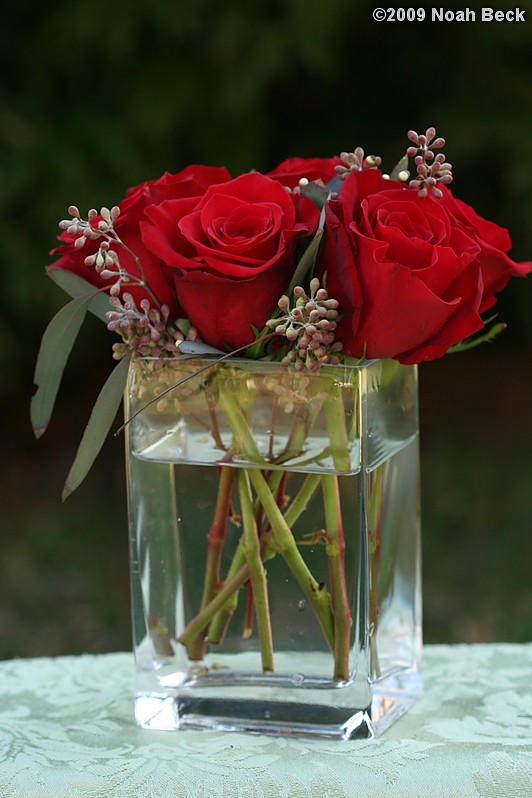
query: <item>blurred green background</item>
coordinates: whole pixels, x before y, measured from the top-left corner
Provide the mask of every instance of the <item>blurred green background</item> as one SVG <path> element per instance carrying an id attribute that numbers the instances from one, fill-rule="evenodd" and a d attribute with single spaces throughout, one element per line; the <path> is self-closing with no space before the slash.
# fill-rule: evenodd
<path id="1" fill-rule="evenodd" d="M 359 145 L 379 155 L 390 169 L 404 150 L 406 129 L 424 130 L 431 123 L 447 138 L 446 154 L 455 166 L 454 192 L 485 216 L 512 230 L 515 259 L 532 258 L 532 20 L 517 24 L 374 23 L 371 18 L 372 3 L 343 0 L 258 0 L 245 4 L 238 0 L 155 0 L 142 4 L 96 0 L 52 5 L 29 1 L 4 8 L 0 39 L 0 293 L 2 461 L 1 506 L 0 657 L 106 651 L 130 648 L 126 514 L 122 440 L 110 439 L 85 484 L 62 506 L 61 488 L 93 402 L 111 366 L 110 345 L 114 339 L 95 318 L 87 321 L 66 373 L 52 426 L 38 443 L 28 425 L 33 367 L 44 326 L 66 297 L 42 275 L 61 218 L 72 201 L 84 210 L 121 200 L 126 187 L 195 162 L 225 165 L 233 172 L 271 168 L 287 156 L 328 156 Z M 504 335 L 490 346 L 420 367 L 422 422 L 425 635 L 426 641 L 532 640 L 532 426 L 531 422 L 532 282 L 515 280 L 498 302 L 499 318 L 510 324 Z"/>

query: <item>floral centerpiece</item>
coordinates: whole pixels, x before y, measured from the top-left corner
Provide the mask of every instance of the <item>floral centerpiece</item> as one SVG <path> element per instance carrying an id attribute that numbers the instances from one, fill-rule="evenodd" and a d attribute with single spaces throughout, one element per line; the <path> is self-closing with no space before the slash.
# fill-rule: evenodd
<path id="1" fill-rule="evenodd" d="M 134 622 L 140 678 L 136 715 L 142 724 L 166 729 L 186 725 L 324 734 L 345 738 L 380 731 L 409 705 L 397 693 L 419 694 L 419 580 L 415 365 L 492 339 L 505 325 L 484 318 L 511 277 L 529 274 L 532 264 L 511 261 L 509 233 L 481 216 L 451 193 L 452 167 L 440 151 L 446 142 L 431 127 L 422 135 L 410 130 L 407 152 L 390 174 L 381 172 L 381 159 L 358 148 L 331 158 L 291 158 L 267 173 L 252 172 L 233 178 L 225 168 L 194 165 L 132 188 L 119 204 L 83 215 L 71 205 L 48 275 L 73 297 L 48 326 L 38 358 L 31 420 L 38 435 L 46 429 L 67 358 L 87 310 L 99 315 L 120 340 L 112 346 L 117 364 L 98 398 L 65 485 L 64 497 L 79 485 L 100 450 L 126 389 L 126 427 L 132 545 Z M 288 704 L 299 707 L 289 722 L 278 691 L 288 686 Z M 240 686 L 251 712 L 247 719 L 232 692 Z M 317 628 L 323 643 L 313 648 L 304 623 Z M 195 496 L 194 508 L 182 513 L 189 494 Z M 226 685 L 232 698 L 212 693 Z"/>

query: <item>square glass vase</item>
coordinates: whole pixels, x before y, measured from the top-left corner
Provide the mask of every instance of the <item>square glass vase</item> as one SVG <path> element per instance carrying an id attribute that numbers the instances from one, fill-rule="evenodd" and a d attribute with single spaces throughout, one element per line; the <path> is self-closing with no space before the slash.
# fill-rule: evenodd
<path id="1" fill-rule="evenodd" d="M 354 366 L 324 366 L 315 374 L 279 363 L 232 358 L 216 364 L 209 359 L 136 360 L 131 364 L 125 398 L 127 462 L 134 650 L 136 665 L 135 715 L 140 726 L 161 730 L 188 728 L 306 736 L 343 740 L 378 736 L 421 696 L 421 604 L 417 370 L 390 360 L 377 360 Z"/>

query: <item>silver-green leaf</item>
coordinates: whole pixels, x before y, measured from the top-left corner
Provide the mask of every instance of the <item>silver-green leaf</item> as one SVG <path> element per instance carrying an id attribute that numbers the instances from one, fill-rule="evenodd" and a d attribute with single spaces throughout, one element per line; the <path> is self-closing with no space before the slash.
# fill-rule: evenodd
<path id="1" fill-rule="evenodd" d="M 127 380 L 128 369 L 131 355 L 129 352 L 125 357 L 121 359 L 106 381 L 95 403 L 74 460 L 66 480 L 62 495 L 63 501 L 80 485 L 92 466 L 101 449 L 110 429 L 122 400 Z"/>
<path id="2" fill-rule="evenodd" d="M 221 355 L 225 355 L 225 352 L 202 342 L 194 341 L 188 341 L 184 341 L 178 342 L 178 351 L 184 355 L 198 357 L 204 355 L 212 355 L 216 354 Z"/>
<path id="3" fill-rule="evenodd" d="M 312 181 L 305 186 L 300 188 L 300 193 L 314 202 L 321 211 L 323 208 L 328 198 L 329 194 L 326 186 L 315 181 Z"/>
<path id="4" fill-rule="evenodd" d="M 322 241 L 322 237 L 324 233 L 324 228 L 322 224 L 318 228 L 313 238 L 305 251 L 298 264 L 295 271 L 289 286 L 287 294 L 290 298 L 295 287 L 303 284 L 305 280 L 310 280 L 318 255 Z"/>
<path id="5" fill-rule="evenodd" d="M 53 318 L 46 329 L 42 339 L 35 370 L 34 380 L 37 390 L 31 401 L 31 420 L 35 435 L 38 439 L 46 430 L 50 420 L 65 366 L 92 299 L 92 294 L 86 294 L 67 303 Z"/>
<path id="6" fill-rule="evenodd" d="M 404 171 L 408 171 L 409 163 L 409 159 L 407 155 L 404 155 L 395 166 L 390 174 L 390 179 L 395 180 L 399 180 L 399 174 Z"/>
<path id="7" fill-rule="evenodd" d="M 111 308 L 108 295 L 100 290 L 95 289 L 95 287 L 83 278 L 67 270 L 55 267 L 49 267 L 46 272 L 53 282 L 61 288 L 74 299 L 92 293 L 92 300 L 89 305 L 88 310 L 103 321 L 107 321 L 106 314 Z"/>

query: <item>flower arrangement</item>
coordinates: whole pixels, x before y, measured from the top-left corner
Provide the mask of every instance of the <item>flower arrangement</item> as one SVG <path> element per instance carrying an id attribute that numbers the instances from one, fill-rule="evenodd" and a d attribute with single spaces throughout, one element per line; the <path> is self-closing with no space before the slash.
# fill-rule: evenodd
<path id="1" fill-rule="evenodd" d="M 423 135 L 409 130 L 407 152 L 388 176 L 381 171 L 381 159 L 358 148 L 331 158 L 291 158 L 267 173 L 251 172 L 233 178 L 225 168 L 194 165 L 131 188 L 115 207 L 90 210 L 86 219 L 71 205 L 47 274 L 73 297 L 46 329 L 37 364 L 31 417 L 37 436 L 46 430 L 68 356 L 87 310 L 101 317 L 120 339 L 113 346 L 113 357 L 119 361 L 98 398 L 64 488 L 64 497 L 76 489 L 94 461 L 119 407 L 131 362 L 139 368 L 136 414 L 151 405 L 163 415 L 170 401 L 206 428 L 221 471 L 215 515 L 209 531 L 209 549 L 202 605 L 179 639 L 192 661 L 202 659 L 206 638 L 218 643 L 242 585 L 249 582 L 254 599 L 264 673 L 274 670 L 265 563 L 279 552 L 297 579 L 316 614 L 334 658 L 335 679 L 346 680 L 351 619 L 346 600 L 342 529 L 337 477 L 309 475 L 290 503 L 286 491 L 287 467 L 329 461 L 338 474 L 349 472 L 350 432 L 334 408 L 338 398 L 320 382 L 321 368 L 379 359 L 412 365 L 491 340 L 505 325 L 484 318 L 511 277 L 532 272 L 532 262 L 517 263 L 507 255 L 512 245 L 507 231 L 480 216 L 451 192 L 452 166 L 440 151 L 446 142 L 430 127 Z M 292 423 L 278 446 L 272 434 L 266 449 L 258 447 L 250 428 L 249 398 L 235 362 L 240 355 L 243 363 L 255 360 L 286 363 L 286 381 L 262 384 Z M 320 533 L 327 545 L 330 586 L 314 580 L 290 528 L 321 484 L 327 528 Z M 236 500 L 243 534 L 227 576 L 220 578 L 220 550 Z M 304 445 L 305 434 L 322 417 L 330 440 L 324 450 L 310 456 Z M 152 631 L 163 648 L 160 622 L 155 620 Z"/>

